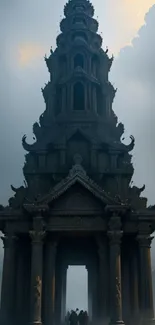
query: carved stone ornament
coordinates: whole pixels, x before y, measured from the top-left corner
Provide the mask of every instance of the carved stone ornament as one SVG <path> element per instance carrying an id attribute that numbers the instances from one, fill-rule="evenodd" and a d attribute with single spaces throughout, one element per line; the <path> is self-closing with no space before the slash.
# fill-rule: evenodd
<path id="1" fill-rule="evenodd" d="M 35 231 L 33 230 L 29 232 L 31 238 L 33 243 L 41 243 L 43 239 L 45 236 L 46 232 L 44 231 Z"/>
<path id="2" fill-rule="evenodd" d="M 1 236 L 0 238 L 1 238 L 3 242 L 4 248 L 10 248 L 11 247 L 12 249 L 13 245 L 18 238 L 13 234 L 7 234 L 9 235 Z"/>
<path id="3" fill-rule="evenodd" d="M 39 276 L 37 276 L 35 282 L 34 289 L 35 293 L 34 298 L 35 296 L 35 301 L 39 306 L 40 304 L 41 296 L 41 292 L 42 282 Z"/>
<path id="4" fill-rule="evenodd" d="M 116 277 L 116 304 L 119 308 L 121 304 L 121 285 L 120 281 L 118 277 Z"/>
<path id="5" fill-rule="evenodd" d="M 121 228 L 121 221 L 120 217 L 114 214 L 113 215 L 110 219 L 109 223 L 109 227 L 110 231 L 114 231 L 122 229 Z"/>
<path id="6" fill-rule="evenodd" d="M 154 237 L 155 236 L 140 235 L 140 233 L 137 237 L 137 240 L 140 246 L 140 247 L 144 247 L 149 248 L 151 247 L 151 243 Z"/>
<path id="7" fill-rule="evenodd" d="M 123 235 L 123 231 L 119 231 L 115 230 L 117 231 L 108 231 L 108 236 L 110 240 L 110 244 L 113 245 L 120 245 L 121 243 L 121 239 Z"/>
<path id="8" fill-rule="evenodd" d="M 142 234 L 145 235 L 150 235 L 151 231 L 151 227 L 150 223 L 146 222 L 140 222 L 138 225 L 138 233 L 142 235 Z"/>
<path id="9" fill-rule="evenodd" d="M 74 163 L 75 163 L 69 172 L 69 176 L 72 177 L 77 174 L 84 176 L 86 176 L 86 172 L 82 166 L 81 164 L 82 162 L 82 157 L 80 155 L 76 154 L 74 157 Z"/>

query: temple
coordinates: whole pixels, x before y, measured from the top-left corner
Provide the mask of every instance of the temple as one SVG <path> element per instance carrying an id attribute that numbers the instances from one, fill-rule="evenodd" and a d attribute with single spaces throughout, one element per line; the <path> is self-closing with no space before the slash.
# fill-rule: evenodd
<path id="1" fill-rule="evenodd" d="M 34 143 L 28 144 L 25 136 L 23 136 L 22 143 L 26 153 L 23 171 L 25 180 L 24 185 L 19 188 L 12 187 L 14 194 L 7 207 L 0 207 L 0 229 L 3 233 L 4 253 L 0 317 L 0 325 L 59 325 L 64 323 L 66 308 L 66 276 L 68 265 L 85 265 L 88 271 L 88 307 L 89 319 L 92 324 L 131 325 L 155 325 L 153 304 L 151 262 L 150 255 L 151 235 L 155 230 L 155 209 L 147 206 L 147 199 L 141 196 L 145 186 L 140 188 L 133 186 L 131 181 L 134 171 L 131 152 L 135 142 L 133 135 L 126 146 L 122 141 L 124 126 L 117 119 L 112 107 L 116 91 L 107 78 L 114 58 L 108 56 L 108 50 L 102 49 L 102 39 L 98 32 L 98 22 L 93 18 L 94 8 L 88 0 L 71 0 L 64 6 L 64 17 L 60 24 L 61 34 L 56 38 L 57 46 L 55 50 L 51 48 L 49 57 L 45 56 L 45 61 L 51 78 L 42 90 L 45 106 L 44 112 L 33 126 Z"/>

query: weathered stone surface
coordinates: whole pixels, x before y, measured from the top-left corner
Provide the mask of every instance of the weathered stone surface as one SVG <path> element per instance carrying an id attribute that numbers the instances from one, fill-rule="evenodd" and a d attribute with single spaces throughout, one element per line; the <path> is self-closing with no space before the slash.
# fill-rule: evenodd
<path id="1" fill-rule="evenodd" d="M 133 186 L 131 181 L 134 171 L 131 152 L 134 147 L 135 141 L 134 137 L 130 136 L 129 144 L 123 144 L 124 124 L 118 123 L 118 119 L 113 110 L 112 105 L 117 91 L 109 81 L 108 76 L 114 58 L 108 56 L 108 49 L 104 50 L 102 46 L 102 38 L 97 32 L 99 23 L 93 18 L 94 8 L 88 0 L 69 0 L 64 9 L 64 17 L 60 24 L 61 32 L 56 41 L 57 46 L 56 50 L 50 49 L 50 56 L 44 58 L 50 75 L 50 81 L 41 89 L 45 104 L 45 110 L 33 125 L 34 143 L 28 144 L 25 134 L 22 139 L 22 144 L 26 152 L 23 173 L 25 178 L 24 185 L 18 188 L 12 187 L 14 195 L 9 201 L 9 207 L 0 206 L 0 230 L 5 234 L 4 262 L 2 288 L 1 310 L 3 325 L 21 325 L 21 318 L 17 316 L 19 306 L 26 317 L 24 325 L 43 325 L 59 324 L 64 320 L 65 296 L 65 281 L 63 276 L 68 264 L 86 264 L 89 271 L 89 310 L 92 322 L 108 322 L 111 317 L 111 325 L 124 324 L 122 320 L 125 316 L 125 323 L 139 325 L 140 317 L 135 319 L 135 311 L 137 307 L 147 320 L 147 324 L 154 324 L 152 303 L 150 261 L 150 235 L 155 229 L 155 207 L 146 208 L 147 199 L 140 196 L 146 186 L 140 188 Z M 128 250 L 132 257 L 131 246 L 137 260 L 140 251 L 140 263 L 137 267 L 143 274 L 137 273 L 138 291 L 138 299 L 135 295 L 137 290 L 125 291 L 128 284 L 126 278 L 122 279 L 126 271 L 129 276 L 129 270 L 127 262 Z M 20 253 L 24 250 L 26 258 L 16 259 L 14 253 L 18 253 L 18 249 L 11 240 L 7 240 L 9 234 L 18 235 L 19 243 L 25 243 L 20 249 Z M 122 305 L 122 284 L 123 292 L 128 292 L 126 307 Z M 5 319 L 7 310 L 10 310 L 11 320 Z M 20 278 L 26 281 L 23 295 L 20 287 L 24 284 Z M 22 277 L 18 277 L 20 270 L 26 270 Z M 12 302 L 12 293 L 14 293 L 14 306 Z M 133 294 L 132 311 L 130 304 Z M 13 273 L 17 267 L 17 274 Z M 135 285 L 135 278 L 131 283 Z M 18 289 L 16 294 L 16 285 Z"/>

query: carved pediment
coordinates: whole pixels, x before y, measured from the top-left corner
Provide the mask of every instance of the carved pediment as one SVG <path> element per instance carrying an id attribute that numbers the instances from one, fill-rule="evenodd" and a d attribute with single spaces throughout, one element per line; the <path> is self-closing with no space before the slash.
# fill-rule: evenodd
<path id="1" fill-rule="evenodd" d="M 65 214 L 69 212 L 76 212 L 77 214 L 81 212 L 85 214 L 86 213 L 87 215 L 87 212 L 91 214 L 98 211 L 102 212 L 104 208 L 105 204 L 104 204 L 97 198 L 87 189 L 77 182 L 73 185 L 59 197 L 56 201 L 52 202 L 52 201 L 48 204 L 51 206 L 51 210 L 60 210 Z"/>
<path id="2" fill-rule="evenodd" d="M 78 154 L 74 156 L 75 163 L 69 172 L 68 176 L 55 186 L 48 195 L 47 195 L 40 200 L 41 205 L 42 203 L 52 206 L 54 201 L 59 200 L 60 202 L 60 197 L 67 195 L 65 199 L 65 203 L 64 210 L 67 203 L 69 206 L 71 201 L 76 203 L 77 208 L 82 203 L 86 210 L 89 204 L 89 211 L 92 203 L 97 209 L 97 205 L 99 204 L 99 208 L 109 204 L 117 204 L 117 202 L 113 199 L 101 188 L 90 178 L 89 178 L 81 164 L 81 158 Z M 96 202 L 100 202 L 95 206 L 94 199 Z M 72 207 L 74 205 L 72 202 Z M 74 192 L 74 197 L 73 195 Z"/>

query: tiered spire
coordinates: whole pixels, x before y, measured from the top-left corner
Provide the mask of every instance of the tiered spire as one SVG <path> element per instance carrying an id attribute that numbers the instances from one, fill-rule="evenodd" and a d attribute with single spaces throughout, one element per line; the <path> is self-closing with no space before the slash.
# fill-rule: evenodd
<path id="1" fill-rule="evenodd" d="M 65 5 L 64 10 L 64 14 L 66 17 L 72 15 L 72 14 L 76 14 L 80 12 L 82 12 L 87 15 L 91 17 L 93 17 L 94 13 L 94 8 L 90 1 L 86 0 L 69 0 L 67 4 Z"/>
<path id="2" fill-rule="evenodd" d="M 51 49 L 49 58 L 45 56 L 45 60 L 50 76 L 50 80 L 42 90 L 43 96 L 46 106 L 45 112 L 40 116 L 39 123 L 36 122 L 33 126 L 33 132 L 35 136 L 35 142 L 31 145 L 26 142 L 26 136 L 23 137 L 23 146 L 25 150 L 29 152 L 26 156 L 26 160 L 24 168 L 24 174 L 28 184 L 29 197 L 34 191 L 34 184 L 39 190 L 43 194 L 58 181 L 66 176 L 73 163 L 73 158 L 77 153 L 82 157 L 83 165 L 87 171 L 88 175 L 93 178 L 97 182 L 108 192 L 113 196 L 119 195 L 124 200 L 131 197 L 133 192 L 129 185 L 133 174 L 133 169 L 130 152 L 134 146 L 134 138 L 132 137 L 129 145 L 125 145 L 121 142 L 121 138 L 124 132 L 124 127 L 121 123 L 117 125 L 117 118 L 112 108 L 112 104 L 115 96 L 116 91 L 109 81 L 108 76 L 114 57 L 108 58 L 108 50 L 103 50 L 102 45 L 102 37 L 97 33 L 98 29 L 98 23 L 93 17 L 94 13 L 94 9 L 91 3 L 87 0 L 70 0 L 64 7 L 64 17 L 60 24 L 60 28 L 61 32 L 57 38 L 57 47 L 54 51 Z M 133 193 L 135 197 L 139 199 L 140 189 Z"/>

